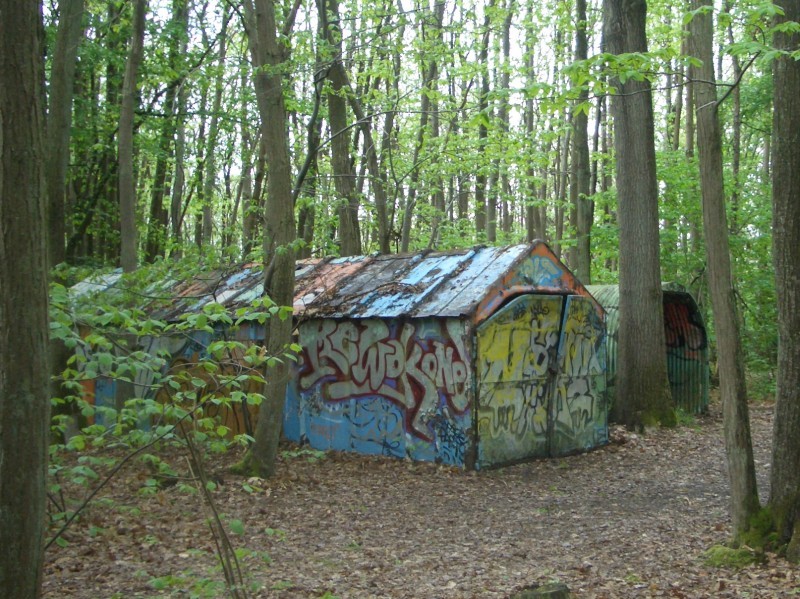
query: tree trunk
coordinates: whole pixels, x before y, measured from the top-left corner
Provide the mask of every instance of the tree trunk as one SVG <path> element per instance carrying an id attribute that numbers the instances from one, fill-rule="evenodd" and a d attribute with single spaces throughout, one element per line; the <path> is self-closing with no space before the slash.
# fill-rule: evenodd
<path id="1" fill-rule="evenodd" d="M 361 243 L 358 216 L 359 202 L 355 187 L 355 176 L 351 165 L 350 144 L 347 119 L 347 96 L 351 91 L 343 75 L 341 32 L 339 28 L 339 13 L 338 0 L 317 0 L 321 32 L 328 47 L 327 57 L 328 61 L 327 77 L 332 85 L 328 94 L 328 118 L 330 125 L 332 139 L 331 146 L 331 166 L 333 173 L 339 224 L 338 230 L 340 255 L 345 256 L 357 255 L 361 253 Z"/>
<path id="2" fill-rule="evenodd" d="M 145 24 L 145 16 L 147 8 L 147 0 L 135 0 L 134 7 L 133 30 L 131 36 L 130 48 L 123 85 L 122 102 L 120 113 L 118 161 L 119 165 L 119 201 L 121 220 L 121 265 L 124 272 L 131 272 L 137 269 L 136 193 L 134 174 L 134 145 L 133 141 L 134 113 L 136 102 L 136 82 L 139 65 L 142 59 Z"/>
<path id="3" fill-rule="evenodd" d="M 66 260 L 66 203 L 67 175 L 70 151 L 70 136 L 72 119 L 77 51 L 83 33 L 82 20 L 84 9 L 84 0 L 60 0 L 59 5 L 59 21 L 55 50 L 53 55 L 49 85 L 50 90 L 48 112 L 46 142 L 46 166 L 45 170 L 48 213 L 48 266 L 52 268 Z M 72 353 L 59 339 L 50 342 L 50 362 L 52 370 L 50 381 L 50 396 L 62 398 L 65 394 L 59 378 L 67 366 L 67 361 Z"/>
<path id="4" fill-rule="evenodd" d="M 715 327 L 729 479 L 731 486 L 731 512 L 735 542 L 749 529 L 751 518 L 760 510 L 751 440 L 742 347 L 740 338 L 733 283 L 725 206 L 721 133 L 718 119 L 716 86 L 713 65 L 713 21 L 711 12 L 697 12 L 690 24 L 689 49 L 691 55 L 702 61 L 702 67 L 690 66 L 690 76 L 695 82 L 694 86 L 703 216 L 706 239 L 707 269 Z M 692 0 L 692 10 L 696 11 L 705 6 L 711 6 L 709 0 Z"/>
<path id="5" fill-rule="evenodd" d="M 570 201 L 575 210 L 577 246 L 574 252 L 575 259 L 574 272 L 583 284 L 591 284 L 591 246 L 590 235 L 593 216 L 593 203 L 590 197 L 590 176 L 588 129 L 588 108 L 584 109 L 579 108 L 573 116 L 572 160 L 570 194 Z M 576 21 L 575 60 L 584 60 L 588 58 L 587 13 L 586 0 L 576 0 Z M 577 104 L 588 104 L 588 89 L 582 87 L 577 98 Z"/>
<path id="6" fill-rule="evenodd" d="M 800 62 L 787 55 L 776 59 L 773 66 L 774 94 L 773 128 L 773 258 L 775 267 L 779 333 L 777 386 L 772 457 L 770 505 L 781 541 L 789 543 L 786 557 L 795 562 L 800 562 L 800 283 L 800 151 L 800 113 L 797 109 L 797 99 L 800 95 Z M 795 52 L 800 44 L 800 34 L 776 32 L 774 38 L 775 47 Z M 800 21 L 800 1 L 786 0 L 781 4 L 786 14 L 778 18 L 779 22 Z"/>
<path id="7" fill-rule="evenodd" d="M 174 177 L 172 185 L 170 205 L 170 216 L 171 238 L 176 245 L 180 248 L 183 219 L 183 198 L 186 178 L 185 171 L 186 129 L 185 115 L 187 103 L 187 89 L 182 85 L 178 95 L 177 106 L 178 118 L 176 128 Z"/>
<path id="8" fill-rule="evenodd" d="M 50 93 L 48 109 L 46 158 L 47 164 L 45 171 L 48 197 L 48 217 L 49 239 L 48 247 L 49 265 L 54 266 L 65 260 L 65 199 L 68 163 L 77 49 L 83 33 L 82 20 L 84 9 L 84 0 L 60 0 L 59 5 L 59 23 L 49 82 Z"/>
<path id="9" fill-rule="evenodd" d="M 438 74 L 437 56 L 426 56 L 423 52 L 419 68 L 423 76 L 423 81 L 420 99 L 420 116 L 411 168 L 409 187 L 403 218 L 401 234 L 401 252 L 409 252 L 411 237 L 412 227 L 420 185 L 420 177 L 422 169 L 421 157 L 431 135 L 430 127 L 431 97 L 435 91 L 435 85 Z M 432 16 L 434 23 L 433 27 L 436 31 L 441 32 L 444 9 L 444 3 L 438 3 Z"/>
<path id="10" fill-rule="evenodd" d="M 478 59 L 479 67 L 481 71 L 481 88 L 478 107 L 481 114 L 478 130 L 478 170 L 476 174 L 475 193 L 475 203 L 474 212 L 476 239 L 479 243 L 485 241 L 487 226 L 487 176 L 482 164 L 488 141 L 488 135 L 489 105 L 488 101 L 490 90 L 488 53 L 491 30 L 490 29 L 491 20 L 487 11 L 484 21 L 481 44 Z M 491 1 L 489 7 L 494 7 L 494 1 Z"/>
<path id="11" fill-rule="evenodd" d="M 611 103 L 615 129 L 616 169 L 620 238 L 620 314 L 616 416 L 629 428 L 639 429 L 652 424 L 674 425 L 675 417 L 667 374 L 659 254 L 658 199 L 654 142 L 654 123 L 650 82 L 629 79 L 623 84 L 616 77 L 610 82 L 617 91 Z M 609 53 L 647 52 L 645 28 L 646 6 L 644 0 L 604 0 L 604 36 Z"/>
<path id="12" fill-rule="evenodd" d="M 268 191 L 265 214 L 265 292 L 278 306 L 291 306 L 293 302 L 295 267 L 295 261 L 292 243 L 295 238 L 294 209 L 292 199 L 292 181 L 286 125 L 286 116 L 280 67 L 285 60 L 277 37 L 274 5 L 272 0 L 244 0 L 245 23 L 255 70 L 255 84 L 262 134 L 266 149 L 266 160 L 269 168 Z M 292 318 L 282 320 L 274 316 L 269 323 L 266 342 L 267 355 L 280 358 L 266 372 L 265 398 L 260 407 L 254 443 L 245 460 L 245 468 L 265 478 L 273 475 L 282 425 L 286 386 L 290 373 L 289 361 L 282 358 L 292 338 Z"/>
<path id="13" fill-rule="evenodd" d="M 44 174 L 44 114 L 42 99 L 44 67 L 41 34 L 43 29 L 40 3 L 0 0 L 0 180 L 0 359 L 0 589 L 4 597 L 19 599 L 38 598 L 41 587 L 50 405 L 48 391 L 48 310 L 46 225 L 47 221 L 47 198 Z"/>
<path id="14" fill-rule="evenodd" d="M 228 5 L 223 3 L 222 25 L 220 33 L 214 96 L 212 104 L 212 111 L 208 129 L 208 146 L 206 151 L 205 170 L 203 182 L 202 231 L 201 246 L 211 246 L 214 225 L 213 218 L 214 212 L 213 201 L 217 177 L 216 168 L 216 157 L 218 153 L 217 142 L 219 135 L 219 124 L 221 108 L 221 103 L 224 85 L 225 64 L 227 45 Z"/>
<path id="15" fill-rule="evenodd" d="M 182 87 L 183 75 L 177 75 L 168 85 L 164 101 L 165 116 L 161 125 L 159 149 L 151 192 L 150 214 L 148 224 L 145 258 L 146 262 L 152 262 L 159 256 L 164 256 L 166 244 L 169 215 L 163 203 L 166 191 L 168 163 L 172 157 L 173 143 L 176 136 L 178 121 L 182 118 L 178 114 L 178 90 Z M 168 61 L 170 69 L 177 73 L 181 71 L 180 62 L 185 53 L 185 43 L 181 42 L 187 37 L 188 17 L 188 9 L 186 0 L 173 0 L 173 12 L 167 41 L 169 48 Z"/>
<path id="16" fill-rule="evenodd" d="M 741 185 L 740 176 L 740 171 L 742 148 L 742 111 L 740 87 L 739 83 L 743 74 L 743 70 L 738 56 L 734 54 L 730 57 L 733 68 L 733 74 L 735 85 L 731 93 L 733 104 L 732 127 L 732 143 L 731 154 L 733 185 L 730 201 L 731 207 L 731 216 L 730 231 L 736 236 L 740 230 L 739 213 L 739 198 Z M 728 40 L 731 45 L 735 42 L 732 23 L 730 21 L 727 28 Z M 726 0 L 725 10 L 730 13 L 733 9 L 732 0 Z"/>

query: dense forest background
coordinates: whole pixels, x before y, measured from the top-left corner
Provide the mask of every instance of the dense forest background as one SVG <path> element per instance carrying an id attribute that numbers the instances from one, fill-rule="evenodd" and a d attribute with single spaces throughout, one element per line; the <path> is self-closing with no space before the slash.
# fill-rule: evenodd
<path id="1" fill-rule="evenodd" d="M 621 61 L 603 52 L 601 3 L 513 0 L 433 2 L 377 0 L 296 2 L 275 4 L 283 64 L 258 68 L 282 77 L 296 222 L 295 247 L 298 256 L 352 255 L 546 240 L 585 283 L 617 282 L 619 250 L 612 128 L 609 122 L 608 74 L 652 81 L 655 114 L 662 280 L 685 284 L 708 312 L 692 81 L 688 76 L 687 13 L 670 3 L 652 2 L 648 8 L 649 53 L 628 55 Z M 215 260 L 259 260 L 269 175 L 268 146 L 261 133 L 245 9 L 237 3 L 193 0 L 80 1 L 45 4 L 47 81 L 50 103 L 70 102 L 59 83 L 59 47 L 76 50 L 73 111 L 61 226 L 58 209 L 51 211 L 52 261 L 95 268 L 119 265 L 126 235 L 136 246 L 137 264 L 197 255 L 199 269 Z M 729 233 L 744 344 L 750 371 L 762 375 L 752 394 L 768 393 L 777 349 L 770 201 L 771 57 L 765 36 L 775 9 L 755 2 L 725 2 L 715 14 L 715 68 L 722 130 Z M 126 136 L 125 97 L 133 100 L 131 169 L 135 228 L 124 226 Z M 131 72 L 131 49 L 138 37 L 143 45 L 140 65 Z M 133 10 L 145 18 L 140 31 Z M 69 14 L 78 15 L 66 33 Z"/>

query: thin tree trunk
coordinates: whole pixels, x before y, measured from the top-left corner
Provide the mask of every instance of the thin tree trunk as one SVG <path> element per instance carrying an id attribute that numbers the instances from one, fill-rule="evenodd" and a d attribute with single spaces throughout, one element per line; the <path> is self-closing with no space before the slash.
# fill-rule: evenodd
<path id="1" fill-rule="evenodd" d="M 411 168 L 410 184 L 403 217 L 401 236 L 401 252 L 409 252 L 411 237 L 412 225 L 415 213 L 420 184 L 420 176 L 422 169 L 420 162 L 421 157 L 431 134 L 429 123 L 431 110 L 431 97 L 434 92 L 435 81 L 438 76 L 438 65 L 436 56 L 428 57 L 424 56 L 420 68 L 423 74 L 423 81 L 420 99 L 420 117 Z M 441 31 L 444 8 L 444 3 L 438 3 L 432 16 L 434 20 L 434 29 Z"/>
<path id="2" fill-rule="evenodd" d="M 145 257 L 146 262 L 153 262 L 157 256 L 163 256 L 165 252 L 169 214 L 164 205 L 164 198 L 166 194 L 168 164 L 171 160 L 178 124 L 182 117 L 178 116 L 179 106 L 178 95 L 183 83 L 183 76 L 179 75 L 168 85 L 164 100 L 165 114 L 161 127 L 160 139 L 154 179 L 152 185 Z M 185 40 L 187 36 L 188 18 L 187 0 L 173 0 L 172 15 L 168 41 L 169 50 L 167 59 L 171 69 L 177 73 L 181 70 L 180 62 L 185 53 Z"/>
<path id="3" fill-rule="evenodd" d="M 186 137 L 186 120 L 185 115 L 187 103 L 187 90 L 183 84 L 178 92 L 177 109 L 177 120 L 175 138 L 175 156 L 174 177 L 171 190 L 170 215 L 171 237 L 176 246 L 180 247 L 182 234 L 183 213 L 182 209 L 185 184 L 185 159 Z"/>
<path id="4" fill-rule="evenodd" d="M 731 215 L 730 230 L 734 235 L 738 234 L 740 228 L 739 217 L 739 199 L 741 183 L 740 178 L 740 172 L 742 140 L 742 113 L 740 85 L 737 83 L 731 93 L 733 104 L 731 162 L 733 185 L 730 200 Z M 734 54 L 730 57 L 733 68 L 733 78 L 735 82 L 739 82 L 742 76 L 742 67 L 738 56 Z M 734 44 L 733 26 L 729 21 L 727 29 L 729 43 Z M 731 0 L 726 0 L 726 11 L 730 12 L 733 7 Z"/>
<path id="5" fill-rule="evenodd" d="M 48 247 L 49 265 L 54 266 L 64 261 L 66 257 L 65 250 L 65 199 L 69 153 L 69 147 L 75 77 L 75 71 L 78 46 L 83 34 L 82 19 L 84 11 L 84 0 L 60 0 L 59 7 L 60 17 L 49 83 L 50 92 L 47 127 L 47 163 L 45 171 L 48 196 L 48 218 L 49 240 Z"/>
<path id="6" fill-rule="evenodd" d="M 593 202 L 590 197 L 590 176 L 588 129 L 588 109 L 578 109 L 573 118 L 572 160 L 570 194 L 570 202 L 574 206 L 576 217 L 576 229 L 577 245 L 574 253 L 575 257 L 574 272 L 585 285 L 591 283 L 591 240 L 590 236 L 593 217 Z M 575 59 L 579 61 L 588 59 L 587 19 L 586 0 L 576 0 L 576 21 Z M 577 104 L 588 104 L 588 89 L 582 87 L 577 98 Z"/>
<path id="7" fill-rule="evenodd" d="M 269 167 L 268 192 L 266 205 L 264 246 L 265 252 L 265 292 L 278 306 L 291 306 L 293 302 L 295 267 L 293 245 L 295 230 L 291 169 L 287 136 L 285 132 L 286 118 L 280 65 L 286 60 L 277 37 L 274 5 L 272 0 L 244 0 L 245 23 L 255 70 L 255 87 L 261 121 L 262 136 L 266 149 L 266 160 Z M 281 429 L 287 381 L 291 373 L 286 359 L 280 359 L 266 369 L 264 399 L 260 407 L 254 442 L 245 460 L 245 468 L 267 479 L 274 474 Z M 269 321 L 266 343 L 267 355 L 279 358 L 285 353 L 292 339 L 292 318 L 274 318 Z"/>
<path id="8" fill-rule="evenodd" d="M 208 129 L 208 148 L 206 152 L 205 169 L 203 184 L 202 230 L 201 246 L 207 246 L 211 244 L 214 226 L 214 209 L 213 202 L 217 176 L 216 169 L 217 142 L 219 135 L 219 125 L 222 95 L 224 88 L 224 68 L 227 50 L 227 28 L 229 17 L 227 4 L 223 4 L 222 25 L 219 40 L 220 45 L 217 60 L 217 71 L 211 117 Z"/>
<path id="9" fill-rule="evenodd" d="M 478 130 L 478 145 L 479 161 L 483 160 L 488 140 L 489 105 L 488 100 L 490 89 L 488 57 L 488 52 L 491 32 L 490 27 L 491 21 L 488 10 L 484 19 L 481 45 L 478 58 L 478 62 L 481 70 L 481 88 L 478 107 L 481 115 Z M 480 166 L 476 175 L 475 192 L 475 229 L 477 241 L 481 242 L 487 232 L 487 176 L 484 168 Z M 488 7 L 493 8 L 495 0 L 491 0 Z"/>
<path id="10" fill-rule="evenodd" d="M 750 431 L 743 354 L 736 309 L 725 206 L 721 133 L 718 119 L 716 86 L 713 65 L 713 22 L 711 12 L 700 12 L 701 7 L 711 7 L 709 0 L 692 0 L 692 10 L 697 11 L 690 25 L 689 49 L 691 55 L 702 61 L 702 67 L 690 66 L 690 76 L 695 82 L 696 117 L 704 227 L 706 238 L 707 267 L 717 341 L 721 396 L 722 400 L 726 450 L 731 491 L 731 512 L 734 540 L 738 541 L 749 528 L 751 519 L 760 509 Z"/>
<path id="11" fill-rule="evenodd" d="M 136 195 L 134 172 L 133 142 L 134 114 L 136 102 L 136 82 L 139 65 L 142 59 L 147 0 L 135 0 L 134 5 L 133 30 L 131 37 L 130 48 L 123 85 L 119 132 L 119 201 L 121 220 L 121 266 L 125 272 L 134 271 L 137 267 Z"/>
<path id="12" fill-rule="evenodd" d="M 352 168 L 348 132 L 347 113 L 347 100 L 345 96 L 351 92 L 343 74 L 341 35 L 339 27 L 339 11 L 338 0 L 318 0 L 318 14 L 320 21 L 320 31 L 328 47 L 327 53 L 329 60 L 327 77 L 332 85 L 327 97 L 328 105 L 328 118 L 330 125 L 332 138 L 331 147 L 331 165 L 333 173 L 339 224 L 338 230 L 340 255 L 345 256 L 357 255 L 361 253 L 361 243 L 358 216 L 359 198 L 355 188 L 355 175 Z"/>

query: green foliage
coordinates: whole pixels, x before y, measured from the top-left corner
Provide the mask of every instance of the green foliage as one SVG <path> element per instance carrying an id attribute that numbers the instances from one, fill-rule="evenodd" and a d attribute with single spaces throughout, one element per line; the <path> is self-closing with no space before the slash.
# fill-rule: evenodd
<path id="1" fill-rule="evenodd" d="M 161 305 L 168 305 L 167 286 L 171 284 L 164 265 L 158 264 L 127 277 L 116 274 L 94 275 L 95 285 L 85 283 L 72 290 L 54 283 L 51 290 L 51 336 L 71 351 L 60 380 L 63 396 L 53 398 L 53 440 L 50 450 L 51 522 L 66 527 L 82 506 L 68 495 L 72 489 L 98 490 L 126 460 L 134 457 L 151 472 L 138 492 L 153 495 L 166 485 L 177 485 L 182 492 L 196 493 L 196 485 L 185 481 L 155 448 L 183 448 L 189 440 L 204 451 L 218 452 L 253 441 L 250 434 L 232 431 L 234 410 L 242 413 L 261 404 L 265 365 L 274 359 L 294 359 L 298 346 L 290 345 L 281 356 L 267 356 L 258 344 L 235 340 L 236 333 L 242 326 L 264 326 L 273 317 L 286 319 L 292 310 L 275 305 L 269 298 L 260 298 L 232 313 L 216 302 L 208 302 L 195 312 L 190 309 L 172 322 L 153 317 Z M 172 278 L 182 272 L 187 277 L 193 272 L 187 264 L 180 263 L 170 270 Z M 125 449 L 128 453 L 124 460 L 106 453 L 97 452 L 106 448 Z M 100 400 L 100 383 L 118 392 Z M 173 355 L 174 349 L 183 347 L 188 339 L 192 354 Z M 64 280 L 75 279 L 76 274 L 67 272 Z M 236 521 L 230 523 L 236 533 Z"/>
<path id="2" fill-rule="evenodd" d="M 740 569 L 753 564 L 760 563 L 763 561 L 763 554 L 760 554 L 751 548 L 745 546 L 738 548 L 733 548 L 723 545 L 716 545 L 707 550 L 703 555 L 706 565 L 719 568 L 725 568 Z"/>
<path id="3" fill-rule="evenodd" d="M 289 450 L 285 450 L 281 452 L 281 456 L 285 459 L 303 459 L 308 462 L 312 463 L 323 460 L 326 456 L 326 452 L 307 447 L 300 447 L 300 448 Z"/>

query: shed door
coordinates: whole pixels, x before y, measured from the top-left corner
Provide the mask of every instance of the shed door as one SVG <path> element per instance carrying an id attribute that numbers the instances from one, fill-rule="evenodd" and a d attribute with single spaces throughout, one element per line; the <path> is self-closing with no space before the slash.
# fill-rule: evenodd
<path id="1" fill-rule="evenodd" d="M 606 443 L 608 439 L 606 395 L 606 344 L 603 323 L 590 300 L 581 296 L 567 296 L 558 354 L 558 373 L 551 418 L 550 454 L 555 456 L 584 450 Z"/>
<path id="2" fill-rule="evenodd" d="M 484 467 L 532 457 L 548 456 L 548 418 L 555 379 L 563 300 L 562 296 L 524 295 L 511 301 L 477 328 L 477 351 L 476 370 L 478 389 L 478 465 Z"/>

